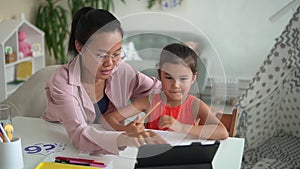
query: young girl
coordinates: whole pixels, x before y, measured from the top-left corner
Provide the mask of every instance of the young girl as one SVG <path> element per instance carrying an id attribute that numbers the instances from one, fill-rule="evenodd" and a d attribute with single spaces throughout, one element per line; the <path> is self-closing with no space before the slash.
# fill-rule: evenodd
<path id="1" fill-rule="evenodd" d="M 160 130 L 171 130 L 176 132 L 185 133 L 203 139 L 224 139 L 228 137 L 228 132 L 224 126 L 210 111 L 209 106 L 199 99 L 189 93 L 190 88 L 196 79 L 197 75 L 196 69 L 198 56 L 194 51 L 185 45 L 175 43 L 166 46 L 163 50 L 160 58 L 158 74 L 162 84 L 162 93 L 135 100 L 128 106 L 112 113 L 105 115 L 103 121 L 106 121 L 104 127 L 110 127 L 116 130 L 124 130 L 129 133 L 136 133 L 141 132 L 145 129 L 138 124 L 141 122 L 135 123 L 131 123 L 127 125 L 122 124 L 125 119 L 142 111 L 152 111 L 145 123 L 146 128 Z"/>

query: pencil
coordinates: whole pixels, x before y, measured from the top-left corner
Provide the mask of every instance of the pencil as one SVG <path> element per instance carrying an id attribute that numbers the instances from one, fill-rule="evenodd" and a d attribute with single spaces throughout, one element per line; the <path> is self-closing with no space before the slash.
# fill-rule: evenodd
<path id="1" fill-rule="evenodd" d="M 161 102 L 159 102 L 161 101 L 157 102 L 155 106 L 149 111 L 148 111 L 145 115 L 139 122 L 140 123 L 144 122 L 144 121 L 156 108 L 157 107 L 159 106 Z"/>
<path id="2" fill-rule="evenodd" d="M 2 140 L 5 142 L 11 143 L 10 142 L 10 141 L 7 135 L 7 134 L 2 126 L 2 124 L 0 124 L 0 129 L 6 141 Z"/>
<path id="3" fill-rule="evenodd" d="M 12 125 L 10 124 L 5 124 L 4 127 L 5 132 L 6 132 L 9 139 L 10 140 L 12 140 L 13 136 L 13 131 L 14 129 Z"/>
<path id="4" fill-rule="evenodd" d="M 0 142 L 4 143 L 2 142 L 6 141 L 3 135 L 2 136 L 2 132 L 0 132 Z M 1 125 L 1 124 L 0 123 L 0 125 Z"/>

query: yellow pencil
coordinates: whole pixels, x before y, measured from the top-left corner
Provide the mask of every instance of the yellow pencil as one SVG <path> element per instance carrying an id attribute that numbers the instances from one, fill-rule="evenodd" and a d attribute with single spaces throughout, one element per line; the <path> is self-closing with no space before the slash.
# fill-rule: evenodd
<path id="1" fill-rule="evenodd" d="M 10 124 L 5 124 L 4 129 L 7 134 L 8 137 L 11 141 L 13 137 L 13 133 L 14 127 Z"/>
<path id="2" fill-rule="evenodd" d="M 157 102 L 155 106 L 149 111 L 145 114 L 145 116 L 138 122 L 140 123 L 144 122 L 144 121 L 156 108 L 157 107 L 159 106 L 161 102 Z"/>

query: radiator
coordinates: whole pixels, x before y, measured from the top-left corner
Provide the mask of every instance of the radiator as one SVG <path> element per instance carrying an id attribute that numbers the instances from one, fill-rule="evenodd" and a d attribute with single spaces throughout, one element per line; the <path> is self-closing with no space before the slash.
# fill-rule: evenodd
<path id="1" fill-rule="evenodd" d="M 213 102 L 218 104 L 226 102 L 230 102 L 231 105 L 235 105 L 236 100 L 240 97 L 248 86 L 251 81 L 251 79 L 246 79 L 231 77 L 223 78 L 219 78 L 213 77 L 215 78 L 210 78 L 207 84 L 205 91 L 203 95 L 203 99 L 207 102 Z"/>

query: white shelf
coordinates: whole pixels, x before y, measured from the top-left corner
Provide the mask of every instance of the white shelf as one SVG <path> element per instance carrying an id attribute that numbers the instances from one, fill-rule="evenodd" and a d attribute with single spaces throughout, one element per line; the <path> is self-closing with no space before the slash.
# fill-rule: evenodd
<path id="1" fill-rule="evenodd" d="M 31 57 L 25 57 L 27 58 L 23 58 L 14 62 L 6 64 L 5 65 L 6 68 L 14 66 L 20 63 L 28 61 L 32 61 L 33 58 Z"/>
<path id="2" fill-rule="evenodd" d="M 7 84 L 7 96 L 8 96 L 13 93 L 16 89 L 20 87 L 23 83 L 18 83 L 20 84 Z"/>
<path id="3" fill-rule="evenodd" d="M 0 69 L 0 83 L 1 81 L 0 89 L 0 102 L 6 98 L 11 94 L 19 87 L 23 84 L 22 83 L 18 84 L 14 84 L 8 83 L 17 80 L 16 76 L 16 72 L 18 64 L 25 62 L 32 62 L 32 74 L 45 66 L 45 53 L 44 36 L 44 32 L 39 29 L 24 19 L 22 16 L 21 19 L 15 19 L 5 20 L 0 23 Z M 40 55 L 30 57 L 18 58 L 19 54 L 18 43 L 18 33 L 20 30 L 24 31 L 27 35 L 26 42 L 32 45 L 36 44 L 40 46 L 40 51 L 36 54 Z M 17 57 L 16 61 L 10 63 L 6 63 L 5 58 L 5 46 L 11 46 Z"/>

